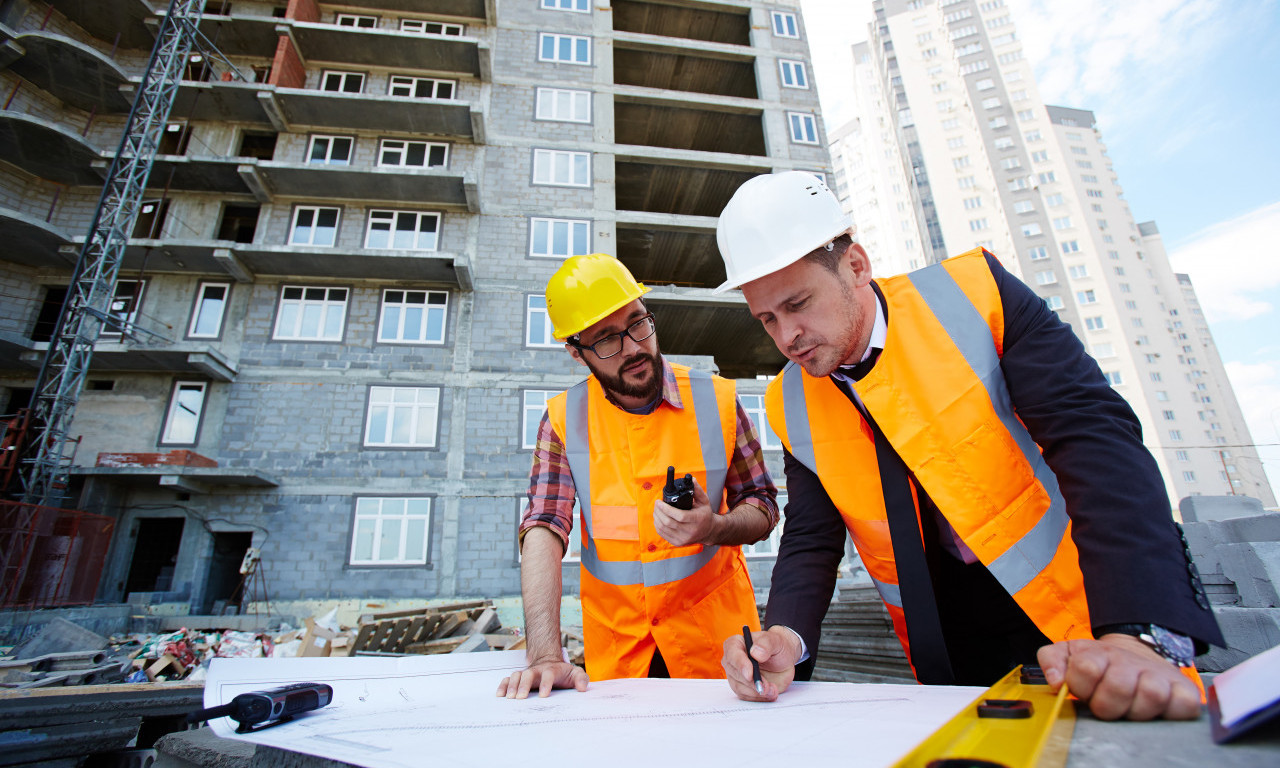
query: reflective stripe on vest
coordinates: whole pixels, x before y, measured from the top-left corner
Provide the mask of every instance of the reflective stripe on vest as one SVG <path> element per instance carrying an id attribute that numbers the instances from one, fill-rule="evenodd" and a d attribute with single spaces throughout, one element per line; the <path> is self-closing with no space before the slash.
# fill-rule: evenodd
<path id="1" fill-rule="evenodd" d="M 566 406 L 566 427 L 565 448 L 580 504 L 583 521 L 588 535 L 580 557 L 581 563 L 594 578 L 617 587 L 642 584 L 647 587 L 678 581 L 693 575 L 715 556 L 719 546 L 707 545 L 699 553 L 647 562 L 639 561 L 603 561 L 596 554 L 591 518 L 590 450 L 587 426 L 588 414 L 587 380 L 568 390 Z M 728 463 L 719 416 L 714 383 L 710 375 L 702 371 L 690 370 L 688 375 L 707 480 L 706 494 L 714 505 L 722 498 L 728 469 Z"/>
<path id="2" fill-rule="evenodd" d="M 1069 519 L 1056 477 L 1045 462 L 1039 448 L 1015 414 L 989 327 L 969 298 L 941 263 L 908 274 L 908 278 L 982 383 L 995 412 L 1019 448 L 1050 500 L 1049 506 L 1038 522 L 1018 541 L 986 567 L 1011 596 L 1029 584 L 1053 559 L 1065 534 Z M 817 461 L 809 425 L 802 370 L 790 361 L 783 371 L 783 404 L 791 454 L 817 475 Z M 874 581 L 885 603 L 901 607 L 897 586 Z"/>

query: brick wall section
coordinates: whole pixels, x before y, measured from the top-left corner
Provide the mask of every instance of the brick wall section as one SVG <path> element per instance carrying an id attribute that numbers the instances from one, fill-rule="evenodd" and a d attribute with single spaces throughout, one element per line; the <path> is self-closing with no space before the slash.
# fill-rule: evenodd
<path id="1" fill-rule="evenodd" d="M 282 34 L 279 38 L 268 83 L 279 87 L 302 88 L 306 79 L 306 72 L 301 60 L 290 39 Z"/>
<path id="2" fill-rule="evenodd" d="M 320 14 L 317 5 L 314 0 L 290 0 L 286 12 L 286 18 L 293 19 L 305 22 L 318 22 L 320 18 Z"/>

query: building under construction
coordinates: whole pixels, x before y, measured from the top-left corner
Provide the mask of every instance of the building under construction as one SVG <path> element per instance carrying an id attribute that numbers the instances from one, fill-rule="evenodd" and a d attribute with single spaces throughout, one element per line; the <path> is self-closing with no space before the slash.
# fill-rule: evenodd
<path id="1" fill-rule="evenodd" d="M 581 379 L 583 371 L 551 337 L 541 290 L 564 256 L 591 251 L 614 253 L 646 284 L 667 355 L 739 380 L 742 399 L 761 424 L 763 380 L 784 362 L 738 296 L 711 296 L 724 274 L 714 239 L 715 217 L 739 184 L 758 173 L 795 169 L 827 174 L 829 158 L 797 0 L 613 0 L 277 0 L 212 0 L 202 5 L 145 187 L 74 403 L 58 505 L 78 511 L 6 521 L 6 546 L 44 536 L 44 555 L 3 572 L 9 603 L 127 602 L 180 603 L 201 614 L 268 593 L 272 601 L 515 595 L 520 588 L 516 534 L 536 427 L 547 397 Z M 62 310 L 168 4 L 149 0 L 0 0 L 0 412 L 13 416 L 30 407 Z M 10 418 L 4 462 L 12 482 L 43 425 Z M 767 583 L 772 541 L 752 548 L 757 586 Z M 101 552 L 97 587 L 65 566 L 92 562 L 80 550 Z M 251 548 L 262 557 L 248 590 L 239 568 Z M 767 456 L 781 475 L 780 444 L 765 430 Z M 565 570 L 566 591 L 577 590 L 572 552 Z"/>

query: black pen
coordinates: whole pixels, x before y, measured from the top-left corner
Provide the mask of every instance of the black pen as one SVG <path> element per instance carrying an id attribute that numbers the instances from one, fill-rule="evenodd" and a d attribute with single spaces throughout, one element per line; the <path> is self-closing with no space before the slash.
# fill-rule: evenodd
<path id="1" fill-rule="evenodd" d="M 744 625 L 742 631 L 748 657 L 751 661 L 755 688 L 757 693 L 763 694 L 763 690 L 761 673 L 758 661 L 751 656 L 752 642 L 752 637 L 748 626 Z"/>

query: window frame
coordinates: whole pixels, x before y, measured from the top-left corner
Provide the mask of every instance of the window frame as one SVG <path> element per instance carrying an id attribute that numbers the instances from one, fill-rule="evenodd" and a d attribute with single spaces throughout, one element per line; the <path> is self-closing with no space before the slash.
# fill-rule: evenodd
<path id="1" fill-rule="evenodd" d="M 197 286 L 191 309 L 185 339 L 216 340 L 221 339 L 226 318 L 232 290 L 232 283 L 228 281 L 200 281 Z M 212 333 L 196 333 L 196 327 L 201 315 L 204 304 L 203 294 L 206 289 L 219 287 L 224 289 L 216 324 L 216 331 Z"/>
<path id="2" fill-rule="evenodd" d="M 519 426 L 520 450 L 534 450 L 536 447 L 538 427 L 546 410 L 546 403 L 553 397 L 560 393 L 560 390 L 551 390 L 529 388 L 521 390 L 521 406 Z M 532 442 L 526 439 L 529 435 L 530 415 L 536 409 L 536 419 L 532 425 Z M 530 395 L 541 396 L 542 400 L 540 405 L 530 403 Z"/>
<path id="3" fill-rule="evenodd" d="M 551 321 L 547 312 L 545 302 L 545 295 L 536 293 L 531 293 L 525 295 L 525 306 L 524 347 L 532 349 L 556 349 L 563 346 L 563 342 L 555 339 L 553 334 Z M 534 315 L 539 313 L 542 315 L 547 341 L 536 341 L 532 338 L 534 325 Z M 535 307 L 534 303 L 540 298 L 542 302 L 542 307 Z"/>
<path id="4" fill-rule="evenodd" d="M 790 12 L 773 10 L 771 14 L 771 29 L 774 37 L 790 39 L 801 39 L 797 14 Z"/>
<path id="5" fill-rule="evenodd" d="M 356 29 L 377 29 L 380 21 L 379 17 L 375 16 L 340 12 L 335 15 L 334 25 Z M 363 21 L 370 21 L 373 23 L 367 25 L 359 23 Z M 350 24 L 342 23 L 347 20 L 355 22 Z"/>
<path id="6" fill-rule="evenodd" d="M 782 87 L 805 90 L 810 89 L 804 60 L 778 59 L 780 81 Z"/>
<path id="7" fill-rule="evenodd" d="M 125 334 L 129 332 L 137 323 L 139 313 L 149 281 L 145 279 L 117 279 L 113 292 L 110 306 L 108 310 L 108 315 L 119 320 L 119 324 L 104 322 L 99 332 L 99 337 L 106 341 L 122 340 Z M 121 287 L 127 284 L 135 285 L 132 295 L 121 296 Z M 117 310 L 115 304 L 120 301 L 124 301 L 126 311 Z"/>
<path id="8" fill-rule="evenodd" d="M 370 208 L 367 212 L 365 234 L 363 245 L 364 249 L 376 250 L 438 252 L 442 232 L 443 216 L 440 212 L 382 208 Z M 394 236 L 401 216 L 415 216 L 417 226 L 413 229 L 415 241 L 414 247 L 397 247 L 394 243 Z M 374 227 L 376 218 L 380 219 L 385 214 L 390 214 L 389 226 L 387 230 L 388 243 L 380 247 L 369 244 L 375 231 Z M 435 217 L 434 241 L 429 248 L 418 245 L 418 239 L 424 234 L 420 227 L 424 217 Z"/>
<path id="9" fill-rule="evenodd" d="M 813 146 L 820 146 L 820 135 L 815 115 L 810 112 L 803 112 L 787 111 L 786 115 L 791 143 Z M 804 136 L 810 132 L 813 140 L 808 140 Z"/>
<path id="10" fill-rule="evenodd" d="M 334 70 L 326 69 L 321 72 L 319 84 L 319 90 L 323 92 L 336 93 L 359 94 L 364 93 L 364 88 L 367 81 L 367 77 L 365 73 L 346 70 Z M 341 77 L 344 87 L 337 89 L 331 89 L 326 87 L 328 79 L 335 75 Z M 358 78 L 359 86 L 356 90 L 350 90 L 345 87 L 345 83 L 348 78 Z"/>
<path id="11" fill-rule="evenodd" d="M 592 38 L 588 36 L 548 32 L 540 32 L 538 38 L 537 61 L 543 63 L 560 63 L 581 66 L 593 66 Z M 570 58 L 559 58 L 561 45 L 567 41 L 570 45 Z M 552 42 L 552 56 L 549 58 L 544 55 L 548 41 Z M 581 44 L 585 44 L 585 61 L 578 58 Z"/>
<path id="12" fill-rule="evenodd" d="M 592 153 L 588 151 L 564 150 L 534 147 L 532 151 L 531 172 L 531 186 L 544 186 L 565 187 L 583 189 L 590 189 L 593 181 Z M 569 163 L 568 169 L 570 173 L 571 180 L 567 182 L 555 181 L 556 163 L 557 159 L 562 156 L 566 157 Z M 576 183 L 576 177 L 577 161 L 584 157 L 586 161 L 586 179 L 584 183 Z M 540 157 L 545 160 L 543 167 L 550 172 L 550 180 L 539 180 Z"/>
<path id="13" fill-rule="evenodd" d="M 286 245 L 313 248 L 331 248 L 336 247 L 339 238 L 342 216 L 342 208 L 338 206 L 294 205 Z M 335 211 L 335 220 L 332 228 L 333 232 L 332 242 L 325 244 L 317 244 L 314 240 L 315 230 L 319 229 L 314 214 L 312 224 L 308 225 L 313 231 L 311 241 L 307 242 L 302 242 L 294 240 L 299 226 L 299 217 L 304 210 L 317 214 L 322 211 Z"/>
<path id="14" fill-rule="evenodd" d="M 448 168 L 451 148 L 449 142 L 422 141 L 406 139 L 399 139 L 383 138 L 379 140 L 376 167 L 387 168 Z M 387 143 L 398 143 L 404 145 L 399 151 L 403 157 L 408 158 L 410 145 L 423 145 L 425 164 L 419 165 L 407 163 L 391 164 L 384 161 L 385 154 L 388 150 Z M 444 157 L 440 164 L 432 164 L 430 161 L 433 148 L 442 148 Z"/>
<path id="15" fill-rule="evenodd" d="M 203 418 L 207 407 L 209 382 L 188 380 L 175 380 L 170 392 L 170 396 L 160 434 L 157 444 L 168 446 L 194 446 L 198 445 L 203 424 Z M 174 426 L 174 415 L 180 404 L 179 395 L 182 388 L 192 388 L 198 390 L 200 394 L 198 410 L 195 414 L 195 423 L 192 433 L 191 441 L 174 439 L 171 433 Z"/>
<path id="16" fill-rule="evenodd" d="M 311 134 L 308 142 L 305 160 L 306 165 L 323 165 L 350 166 L 355 152 L 356 137 L 348 135 L 326 134 Z M 336 141 L 348 141 L 346 159 L 342 161 L 331 159 Z M 317 141 L 328 141 L 328 148 L 325 152 L 325 159 L 319 161 L 314 158 Z"/>
<path id="17" fill-rule="evenodd" d="M 545 10 L 581 13 L 591 13 L 590 0 L 540 0 L 539 8 Z"/>
<path id="18" fill-rule="evenodd" d="M 381 294 L 378 313 L 378 325 L 376 333 L 376 343 L 381 344 L 423 346 L 443 346 L 447 340 L 449 309 L 449 291 L 426 289 L 384 288 Z M 405 327 L 408 314 L 405 308 L 418 305 L 404 300 L 412 293 L 424 293 L 420 326 L 422 339 L 411 339 L 387 337 L 384 332 L 387 324 L 386 314 L 388 307 L 398 306 L 402 307 L 397 320 L 397 331 L 402 332 Z M 441 315 L 439 338 L 429 337 L 432 313 L 436 311 L 436 307 Z M 393 302 L 389 299 L 392 293 L 406 294 L 401 301 Z M 440 295 L 444 297 L 444 303 L 431 302 L 433 295 Z"/>
<path id="19" fill-rule="evenodd" d="M 535 90 L 534 121 L 561 122 L 588 125 L 593 124 L 593 93 L 589 90 L 537 86 Z M 577 106 L 577 97 L 585 97 L 585 119 L 578 119 L 572 114 L 567 117 L 560 115 L 558 108 L 559 96 L 565 94 L 570 96 L 569 112 L 575 113 Z M 544 97 L 551 107 L 549 117 L 543 114 Z"/>
<path id="20" fill-rule="evenodd" d="M 573 219 L 531 216 L 529 220 L 529 238 L 527 255 L 531 258 L 564 260 L 570 256 L 592 252 L 591 237 L 592 219 Z M 556 225 L 567 224 L 566 251 L 563 255 L 554 251 Z M 547 224 L 546 240 L 549 251 L 541 254 L 535 250 L 538 237 L 538 228 L 540 224 Z M 574 244 L 577 239 L 577 230 L 580 225 L 585 241 L 583 250 L 577 249 Z"/>
<path id="21" fill-rule="evenodd" d="M 367 450 L 433 450 L 438 448 L 441 425 L 440 403 L 444 389 L 438 386 L 426 387 L 399 385 L 369 385 L 366 390 L 366 404 L 362 431 L 361 448 Z M 371 441 L 375 418 L 374 408 L 384 406 L 388 408 L 384 436 L 389 438 L 394 435 L 397 412 L 404 408 L 405 404 L 395 402 L 393 393 L 387 403 L 375 402 L 375 393 L 394 390 L 411 391 L 419 398 L 424 392 L 429 397 L 434 395 L 434 403 L 425 403 L 416 401 L 410 404 L 410 432 L 416 435 L 421 431 L 416 428 L 423 409 L 430 411 L 433 421 L 430 431 L 429 442 L 396 442 L 390 438 L 380 443 Z"/>
<path id="22" fill-rule="evenodd" d="M 355 568 L 431 568 L 431 549 L 433 541 L 432 531 L 434 516 L 435 494 L 412 494 L 398 496 L 384 495 L 357 495 L 352 498 L 352 506 L 349 546 L 347 552 L 347 566 Z M 355 557 L 358 531 L 363 516 L 366 520 L 374 515 L 361 515 L 361 501 L 377 500 L 379 516 L 385 500 L 404 501 L 407 513 L 410 502 L 422 500 L 426 502 L 425 515 L 414 515 L 424 518 L 423 527 L 422 560 L 410 560 L 403 557 L 407 543 L 407 526 L 402 526 L 399 552 L 401 557 L 394 560 L 371 559 L 358 561 Z M 373 536 L 374 545 L 371 549 L 371 553 L 375 554 L 383 517 L 374 517 L 375 522 Z M 407 514 L 402 519 L 407 520 L 411 517 Z"/>
<path id="23" fill-rule="evenodd" d="M 421 100 L 458 101 L 458 80 L 443 78 L 399 74 L 401 75 L 389 75 L 387 83 L 387 97 Z M 424 83 L 430 83 L 432 87 L 432 96 L 417 96 L 418 87 Z M 411 85 L 413 92 L 409 94 L 398 94 L 393 91 L 397 88 L 402 88 L 407 85 Z M 446 96 L 441 96 L 436 93 L 442 86 L 448 86 L 450 93 Z"/>
<path id="24" fill-rule="evenodd" d="M 276 304 L 276 316 L 273 321 L 271 340 L 276 341 L 321 342 L 342 342 L 345 336 L 345 321 L 351 298 L 351 289 L 344 286 L 324 286 L 293 284 L 281 284 Z M 323 330 L 329 307 L 337 305 L 337 301 L 330 298 L 330 291 L 343 291 L 345 295 L 341 302 L 341 320 L 336 337 L 321 335 L 311 337 L 298 335 L 282 335 L 281 324 L 285 314 L 284 310 L 286 301 L 297 302 L 300 308 L 295 326 L 295 331 L 300 330 L 303 316 L 302 310 L 311 302 L 319 300 L 323 313 L 319 326 Z M 324 299 L 308 299 L 306 293 L 310 290 L 325 290 Z M 298 299 L 287 299 L 285 295 L 291 288 L 303 291 L 302 297 Z"/>
<path id="25" fill-rule="evenodd" d="M 400 18 L 397 30 L 402 33 L 421 36 L 458 37 L 463 36 L 465 32 L 464 25 L 425 19 Z M 425 29 L 426 25 L 440 24 L 441 32 L 430 32 Z M 407 29 L 405 25 L 424 25 L 422 30 Z"/>

